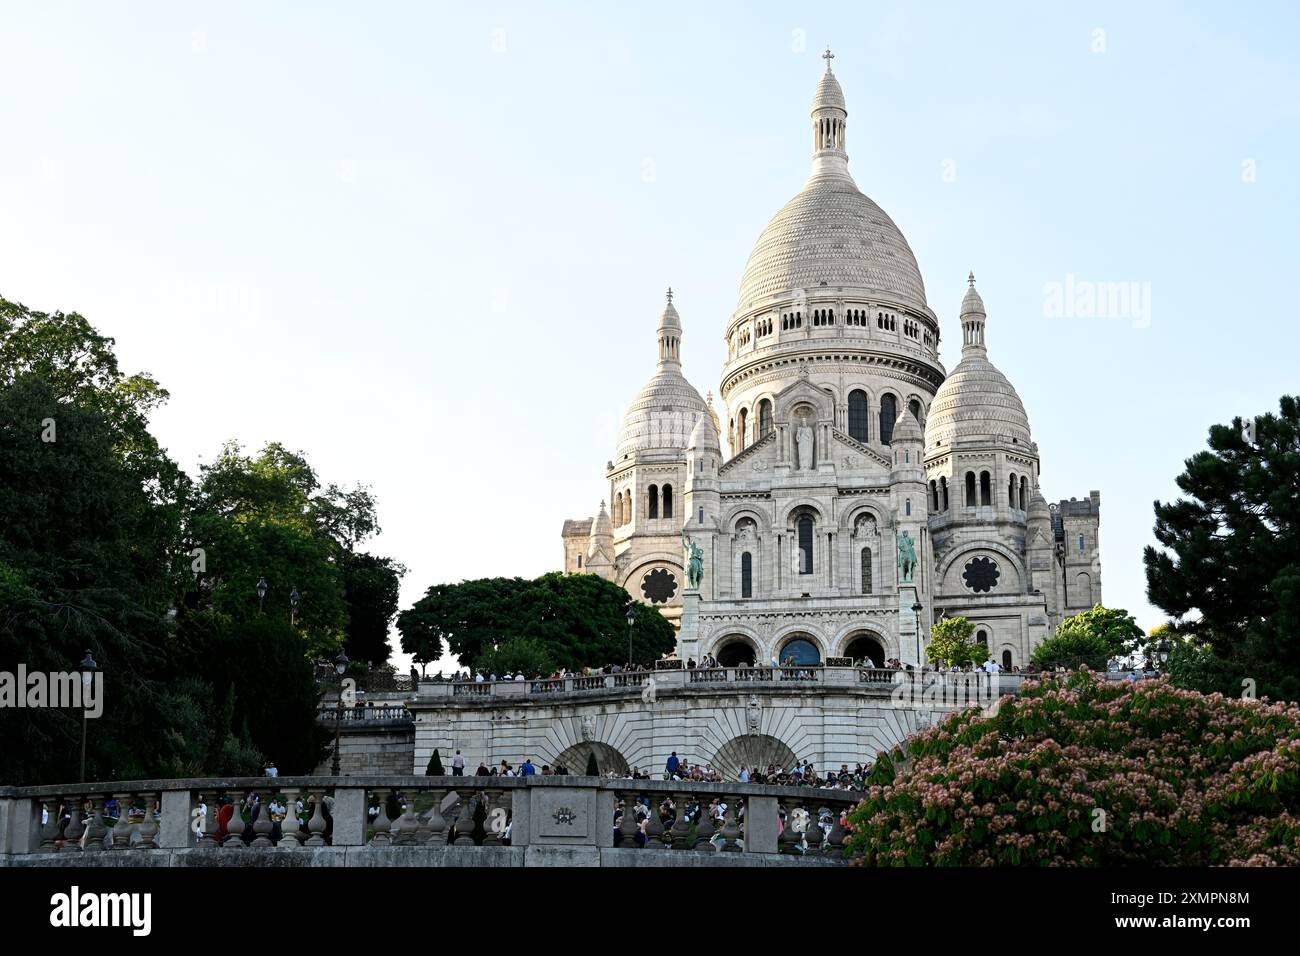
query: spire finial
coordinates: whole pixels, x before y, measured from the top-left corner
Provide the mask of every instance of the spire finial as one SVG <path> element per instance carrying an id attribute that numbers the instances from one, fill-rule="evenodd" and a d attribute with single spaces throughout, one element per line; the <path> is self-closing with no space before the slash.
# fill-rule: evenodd
<path id="1" fill-rule="evenodd" d="M 825 53 L 821 56 L 826 62 L 826 72 L 831 72 L 831 60 L 835 57 L 828 44 Z"/>
<path id="2" fill-rule="evenodd" d="M 968 283 L 970 288 L 974 288 L 975 282 L 975 278 L 972 270 L 969 274 L 968 279 Z"/>
<path id="3" fill-rule="evenodd" d="M 672 287 L 668 287 L 667 292 L 667 302 L 671 305 L 673 297 L 673 292 L 671 288 Z"/>

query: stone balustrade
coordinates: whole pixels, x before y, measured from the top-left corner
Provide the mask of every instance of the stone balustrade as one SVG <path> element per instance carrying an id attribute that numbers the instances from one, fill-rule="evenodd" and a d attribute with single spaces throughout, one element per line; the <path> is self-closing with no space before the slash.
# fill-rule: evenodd
<path id="1" fill-rule="evenodd" d="M 340 711 L 336 704 L 322 703 L 318 709 L 318 721 L 331 725 L 337 720 L 346 725 L 385 723 L 411 723 L 414 717 L 404 704 L 399 705 L 361 706 L 345 706 Z"/>
<path id="2" fill-rule="evenodd" d="M 700 685 L 744 685 L 767 686 L 779 682 L 801 685 L 824 685 L 884 693 L 945 685 L 970 689 L 981 688 L 994 699 L 1001 694 L 1018 693 L 1022 681 L 1033 676 L 1016 673 L 987 674 L 983 672 L 912 671 L 883 668 L 805 666 L 790 667 L 746 666 L 731 668 L 705 668 L 645 671 L 545 679 L 464 681 L 420 681 L 417 696 L 422 700 L 445 698 L 541 698 L 559 694 L 594 695 L 628 689 L 642 689 L 653 679 L 657 694 Z"/>
<path id="3" fill-rule="evenodd" d="M 802 865 L 846 863 L 844 814 L 861 798 L 857 792 L 757 785 L 584 777 L 444 777 L 378 776 L 156 780 L 0 789 L 0 866 L 447 865 L 519 866 L 524 865 Z M 222 814 L 218 808 L 227 798 L 239 812 Z M 396 798 L 397 813 L 389 815 L 390 798 Z"/>

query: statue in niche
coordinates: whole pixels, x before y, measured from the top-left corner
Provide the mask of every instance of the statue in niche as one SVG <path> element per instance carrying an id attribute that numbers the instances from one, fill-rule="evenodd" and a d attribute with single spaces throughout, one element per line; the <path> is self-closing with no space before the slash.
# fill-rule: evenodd
<path id="1" fill-rule="evenodd" d="M 683 546 L 687 556 L 686 564 L 688 588 L 698 590 L 702 578 L 704 553 L 701 547 L 696 544 L 687 536 L 683 534 Z"/>
<path id="2" fill-rule="evenodd" d="M 897 539 L 898 549 L 898 565 L 900 572 L 900 583 L 912 583 L 917 561 L 913 542 L 908 532 L 905 530 L 900 532 Z"/>
<path id="3" fill-rule="evenodd" d="M 858 517 L 855 523 L 854 536 L 858 538 L 873 537 L 877 534 L 876 520 L 870 515 L 864 515 Z"/>
<path id="4" fill-rule="evenodd" d="M 802 471 L 813 469 L 813 431 L 808 425 L 806 416 L 800 419 L 800 424 L 795 435 L 798 469 Z"/>

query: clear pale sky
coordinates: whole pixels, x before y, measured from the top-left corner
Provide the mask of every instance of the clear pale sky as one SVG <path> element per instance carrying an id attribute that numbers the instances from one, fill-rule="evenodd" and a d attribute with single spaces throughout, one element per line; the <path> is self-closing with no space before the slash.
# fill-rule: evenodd
<path id="1" fill-rule="evenodd" d="M 385 533 L 370 546 L 407 563 L 403 607 L 436 582 L 488 575 L 533 575 L 561 567 L 560 522 L 595 511 L 623 409 L 654 369 L 654 324 L 669 284 L 684 323 L 683 370 L 700 391 L 716 390 L 725 351 L 722 334 L 749 250 L 767 221 L 802 185 L 810 164 L 809 107 L 827 42 L 847 98 L 850 171 L 909 238 L 943 329 L 942 358 L 950 369 L 960 356 L 956 311 L 972 268 L 987 307 L 990 356 L 1017 388 L 1028 410 L 1049 501 L 1102 491 L 1103 598 L 1151 626 L 1163 618 L 1146 601 L 1140 549 L 1151 540 L 1152 501 L 1177 495 L 1174 479 L 1214 423 L 1275 409 L 1280 394 L 1299 391 L 1294 283 L 1300 159 L 1297 11 L 1291 3 L 1017 3 L 674 4 L 6 4 L 0 7 L 0 294 L 40 310 L 77 310 L 115 339 L 124 370 L 149 370 L 173 395 L 152 426 L 172 455 L 192 473 L 232 437 L 251 449 L 274 439 L 305 452 L 324 480 L 373 485 Z M 1048 287 L 1068 280 L 1149 288 L 1149 317 L 1051 316 Z"/>

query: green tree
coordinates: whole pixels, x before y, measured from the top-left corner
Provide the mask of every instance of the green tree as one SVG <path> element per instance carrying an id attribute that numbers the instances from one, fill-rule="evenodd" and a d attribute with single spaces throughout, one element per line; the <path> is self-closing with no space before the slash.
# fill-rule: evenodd
<path id="1" fill-rule="evenodd" d="M 941 620 L 931 627 L 931 636 L 926 648 L 927 657 L 932 663 L 962 667 L 972 663 L 980 663 L 987 657 L 988 648 L 972 639 L 974 626 L 967 618 L 960 616 Z"/>
<path id="2" fill-rule="evenodd" d="M 1075 667 L 1085 665 L 1095 670 L 1104 669 L 1110 658 L 1126 654 L 1144 644 L 1144 633 L 1133 617 L 1124 609 L 1109 609 L 1098 604 L 1089 610 L 1064 619 L 1053 634 L 1036 648 L 1031 658 L 1032 663 L 1040 667 Z"/>
<path id="3" fill-rule="evenodd" d="M 399 614 L 397 622 L 403 649 L 419 662 L 437 660 L 445 646 L 466 666 L 474 665 L 484 654 L 524 638 L 541 647 L 555 666 L 568 668 L 595 667 L 626 660 L 628 652 L 627 609 L 633 608 L 632 655 L 634 662 L 647 664 L 676 648 L 674 629 L 655 608 L 630 600 L 625 589 L 594 575 L 551 573 L 531 581 L 517 578 L 480 579 L 431 587 L 415 605 Z"/>
<path id="4" fill-rule="evenodd" d="M 480 653 L 473 667 L 480 673 L 501 675 L 520 673 L 530 677 L 547 675 L 556 667 L 546 647 L 540 640 L 516 636 L 493 648 L 489 648 Z"/>
<path id="5" fill-rule="evenodd" d="M 1159 547 L 1148 546 L 1143 553 L 1150 601 L 1187 627 L 1200 646 L 1209 647 L 1224 665 L 1213 669 L 1214 680 L 1240 676 L 1256 680 L 1259 694 L 1288 699 L 1300 699 L 1300 643 L 1293 638 L 1300 626 L 1300 403 L 1295 396 L 1282 396 L 1278 414 L 1264 414 L 1253 419 L 1253 442 L 1242 419 L 1209 428 L 1209 448 L 1188 459 L 1176 483 L 1184 496 L 1171 503 L 1155 502 L 1155 536 Z"/>
<path id="6" fill-rule="evenodd" d="M 426 768 L 426 776 L 441 776 L 445 774 L 440 758 L 439 750 L 435 748 Z"/>
<path id="7" fill-rule="evenodd" d="M 594 752 L 589 752 L 586 765 L 585 772 L 586 776 L 599 776 L 600 772 L 596 756 Z"/>
<path id="8" fill-rule="evenodd" d="M 344 593 L 347 615 L 345 650 L 351 660 L 368 661 L 375 667 L 387 663 L 392 650 L 389 641 L 389 629 L 398 610 L 400 579 L 407 569 L 392 559 L 371 554 L 345 551 L 340 560 L 343 575 Z"/>

